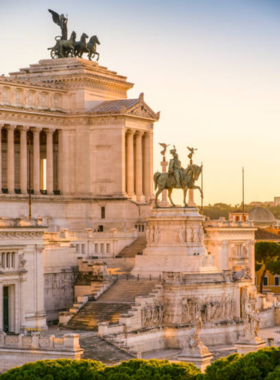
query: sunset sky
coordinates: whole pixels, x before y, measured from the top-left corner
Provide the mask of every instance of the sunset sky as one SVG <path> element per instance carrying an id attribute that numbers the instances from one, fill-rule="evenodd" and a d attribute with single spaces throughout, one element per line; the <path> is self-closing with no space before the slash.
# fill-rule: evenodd
<path id="1" fill-rule="evenodd" d="M 155 125 L 154 170 L 160 169 L 160 141 L 176 146 L 183 166 L 187 166 L 187 146 L 198 148 L 194 158 L 195 163 L 204 163 L 204 180 L 205 204 L 220 202 L 236 204 L 241 202 L 241 172 L 244 165 L 246 179 L 245 202 L 266 201 L 280 195 L 280 1 L 264 0 L 141 0 L 94 0 L 66 1 L 42 0 L 38 1 L 0 0 L 1 50 L 0 76 L 50 57 L 47 48 L 54 45 L 54 37 L 60 34 L 59 27 L 53 23 L 48 7 L 59 13 L 69 14 L 68 26 L 69 34 L 75 29 L 78 37 L 85 31 L 89 36 L 97 34 L 101 43 L 98 49 L 100 53 L 100 64 L 128 77 L 135 85 L 128 95 L 132 99 L 144 91 L 146 103 L 156 112 L 161 111 L 160 121 Z M 181 192 L 176 190 L 176 201 L 181 199 Z M 198 192 L 194 198 L 199 203 Z"/>

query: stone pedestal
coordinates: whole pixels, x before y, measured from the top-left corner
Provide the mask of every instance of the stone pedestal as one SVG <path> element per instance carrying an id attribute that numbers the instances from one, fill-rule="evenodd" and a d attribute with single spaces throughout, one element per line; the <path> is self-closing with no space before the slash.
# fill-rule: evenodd
<path id="1" fill-rule="evenodd" d="M 262 348 L 266 347 L 266 343 L 261 337 L 257 336 L 253 337 L 252 335 L 248 334 L 247 333 L 244 337 L 240 337 L 239 340 L 233 345 L 236 347 L 239 354 L 246 354 L 250 352 L 255 352 Z"/>
<path id="2" fill-rule="evenodd" d="M 196 205 L 194 201 L 194 191 L 193 189 L 189 189 L 188 205 L 190 207 L 196 207 Z"/>
<path id="3" fill-rule="evenodd" d="M 218 271 L 214 263 L 214 257 L 208 255 L 203 244 L 203 233 L 202 222 L 204 217 L 198 213 L 197 208 L 191 208 L 172 207 L 168 208 L 153 208 L 150 218 L 147 218 L 148 226 L 146 230 L 147 246 L 141 255 L 135 257 L 135 266 L 132 272 L 133 275 L 148 276 L 162 276 L 164 272 L 179 272 L 183 274 L 192 273 L 217 273 Z"/>
<path id="4" fill-rule="evenodd" d="M 199 356 L 195 356 L 184 354 L 182 354 L 178 356 L 178 360 L 182 362 L 192 363 L 193 364 L 203 372 L 205 372 L 206 367 L 211 364 L 211 360 L 213 359 L 213 355 L 210 353 L 208 354 L 207 354 Z"/>
<path id="5" fill-rule="evenodd" d="M 188 347 L 185 348 L 179 356 L 178 354 L 178 360 L 185 362 L 191 363 L 195 365 L 204 372 L 207 366 L 211 364 L 211 360 L 213 359 L 213 354 L 209 352 L 208 348 L 200 341 L 199 343 L 199 347 L 192 348 Z"/>

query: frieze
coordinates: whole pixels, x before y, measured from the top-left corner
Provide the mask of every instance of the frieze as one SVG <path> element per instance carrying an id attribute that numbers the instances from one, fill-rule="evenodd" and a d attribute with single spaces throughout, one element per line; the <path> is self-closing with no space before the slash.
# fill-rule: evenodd
<path id="1" fill-rule="evenodd" d="M 90 125 L 124 125 L 125 121 L 125 118 L 116 116 L 114 117 L 110 116 L 112 117 L 90 117 Z"/>
<path id="2" fill-rule="evenodd" d="M 146 304 L 141 310 L 141 325 L 143 328 L 154 327 L 162 326 L 164 323 L 164 306 L 161 302 L 157 301 L 156 301 L 152 304 Z"/>
<path id="3" fill-rule="evenodd" d="M 43 231 L 41 232 L 0 232 L 0 239 L 30 239 L 42 238 L 44 233 Z"/>

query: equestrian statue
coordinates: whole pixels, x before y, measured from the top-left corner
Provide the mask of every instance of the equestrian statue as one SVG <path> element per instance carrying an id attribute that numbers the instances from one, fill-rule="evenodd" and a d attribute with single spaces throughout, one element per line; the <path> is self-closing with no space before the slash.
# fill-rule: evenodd
<path id="1" fill-rule="evenodd" d="M 183 198 L 184 206 L 188 207 L 186 201 L 187 189 L 198 189 L 200 192 L 202 198 L 203 194 L 201 187 L 195 185 L 195 181 L 197 181 L 200 175 L 202 170 L 202 166 L 191 164 L 185 169 L 181 166 L 181 162 L 177 153 L 175 146 L 172 147 L 175 147 L 169 151 L 173 156 L 169 163 L 168 173 L 164 173 L 156 172 L 154 175 L 154 183 L 156 192 L 155 197 L 155 206 L 159 208 L 158 201 L 158 197 L 164 189 L 168 190 L 168 197 L 171 204 L 175 207 L 171 197 L 173 189 L 183 189 Z"/>
<path id="2" fill-rule="evenodd" d="M 61 28 L 61 36 L 56 36 L 55 38 L 56 44 L 52 48 L 48 48 L 50 51 L 51 58 L 66 58 L 70 55 L 72 57 L 76 56 L 77 57 L 82 58 L 83 53 L 88 53 L 88 59 L 91 60 L 96 56 L 98 62 L 100 54 L 96 51 L 97 47 L 100 43 L 98 37 L 95 35 L 91 37 L 88 43 L 87 42 L 88 35 L 85 33 L 82 34 L 80 41 L 76 41 L 76 33 L 73 31 L 69 40 L 68 39 L 68 28 L 67 26 L 68 22 L 68 18 L 62 14 L 60 15 L 54 11 L 49 9 L 48 11 L 52 14 L 52 18 L 54 22 Z"/>

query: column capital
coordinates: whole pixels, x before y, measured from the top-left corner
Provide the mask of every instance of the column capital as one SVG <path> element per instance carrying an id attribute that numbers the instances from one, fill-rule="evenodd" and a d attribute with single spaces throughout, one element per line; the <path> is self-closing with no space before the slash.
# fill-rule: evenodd
<path id="1" fill-rule="evenodd" d="M 28 126 L 20 126 L 17 128 L 21 131 L 19 132 L 26 132 L 31 128 Z"/>
<path id="2" fill-rule="evenodd" d="M 47 134 L 55 134 L 53 133 L 57 130 L 56 129 L 48 128 L 44 128 L 44 132 Z"/>
<path id="3" fill-rule="evenodd" d="M 128 128 L 126 132 L 128 133 L 126 134 L 134 135 L 136 132 L 136 130 L 130 128 L 129 129 Z"/>
<path id="4" fill-rule="evenodd" d="M 137 130 L 135 134 L 136 134 L 137 138 L 138 136 L 141 137 L 144 135 L 145 131 L 143 131 Z"/>
<path id="5" fill-rule="evenodd" d="M 8 130 L 14 131 L 17 127 L 17 125 L 16 125 L 9 124 L 4 127 Z"/>
<path id="6" fill-rule="evenodd" d="M 39 134 L 42 130 L 44 128 L 38 127 L 29 127 L 30 130 L 34 133 L 38 133 Z"/>

